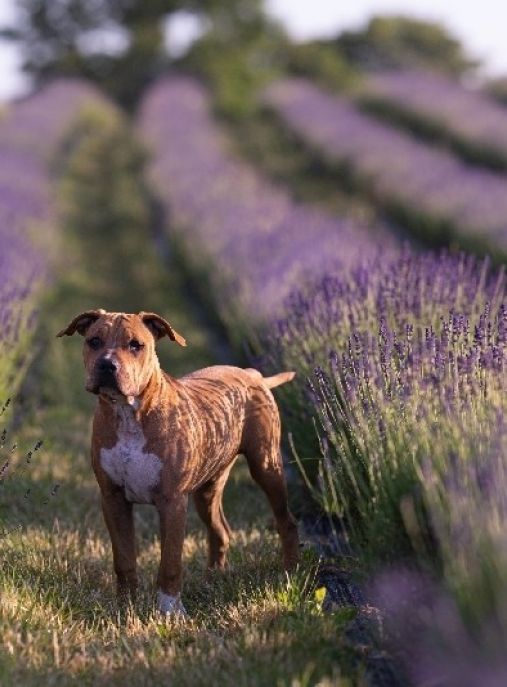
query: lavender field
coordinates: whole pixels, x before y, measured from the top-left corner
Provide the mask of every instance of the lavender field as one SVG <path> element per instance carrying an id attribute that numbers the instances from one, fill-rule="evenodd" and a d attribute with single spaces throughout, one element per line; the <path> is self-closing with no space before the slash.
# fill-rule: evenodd
<path id="1" fill-rule="evenodd" d="M 433 137 L 393 116 L 388 125 L 344 92 L 326 92 L 309 80 L 294 78 L 283 60 L 252 89 L 247 78 L 250 61 L 235 63 L 219 34 L 220 60 L 205 41 L 191 60 L 164 69 L 158 55 L 133 101 L 81 79 L 59 78 L 5 108 L 0 117 L 0 418 L 1 684 L 164 685 L 392 686 L 499 687 L 507 682 L 507 476 L 505 456 L 507 449 L 507 176 L 499 166 L 487 170 L 487 155 L 507 156 L 507 110 L 460 85 L 459 79 L 413 68 L 371 72 L 357 92 L 409 113 L 442 133 Z M 157 519 L 150 507 L 136 509 L 140 576 L 139 597 L 125 609 L 115 599 L 112 552 L 89 459 L 91 398 L 84 393 L 80 340 L 56 341 L 55 333 L 79 311 L 101 307 L 121 312 L 154 311 L 168 318 L 189 343 L 181 349 L 163 340 L 158 348 L 164 370 L 175 376 L 218 363 L 257 367 L 267 374 L 294 369 L 295 380 L 274 393 L 282 414 L 283 452 L 291 499 L 304 542 L 300 565 L 292 576 L 280 573 L 277 540 L 266 505 L 240 460 L 225 494 L 225 507 L 234 529 L 229 567 L 223 572 L 205 570 L 206 535 L 192 510 L 183 550 L 187 619 L 163 618 L 156 610 L 153 585 L 160 549 Z M 258 160 L 291 148 L 284 175 L 270 175 Z M 314 44 L 300 70 L 311 76 L 321 53 Z M 248 147 L 264 147 L 257 160 L 241 145 L 244 132 L 258 132 Z M 328 75 L 348 69 L 343 56 L 337 64 L 328 45 Z M 296 185 L 312 178 L 312 197 L 303 201 Z M 224 104 L 248 98 L 232 117 Z M 265 150 L 281 133 L 285 139 L 279 150 Z M 341 202 L 328 203 L 333 183 Z"/>
<path id="2" fill-rule="evenodd" d="M 394 249 L 395 244 L 386 226 L 360 226 L 348 217 L 332 217 L 294 202 L 286 191 L 272 186 L 250 167 L 231 155 L 223 133 L 211 117 L 211 105 L 203 88 L 194 80 L 177 76 L 157 83 L 145 96 L 139 119 L 140 130 L 153 154 L 150 176 L 161 200 L 172 218 L 171 229 L 183 243 L 190 260 L 197 265 L 210 260 L 212 285 L 222 294 L 218 302 L 225 317 L 228 309 L 249 319 L 264 320 L 279 311 L 288 293 L 298 284 L 331 266 L 345 268 L 374 255 L 380 246 Z"/>
<path id="3" fill-rule="evenodd" d="M 400 207 L 409 218 L 408 224 L 417 224 L 418 217 L 438 223 L 434 232 L 438 239 L 439 225 L 445 225 L 447 237 L 450 230 L 456 238 L 471 239 L 504 250 L 507 243 L 507 177 L 464 164 L 447 151 L 431 147 L 392 127 L 381 123 L 356 109 L 350 101 L 335 95 L 331 95 L 302 80 L 290 80 L 273 84 L 265 94 L 266 102 L 301 139 L 317 150 L 329 161 L 345 164 L 359 181 L 366 186 L 379 202 Z"/>
<path id="4" fill-rule="evenodd" d="M 455 80 L 436 73 L 405 70 L 382 72 L 371 76 L 366 83 L 364 97 L 368 100 L 396 109 L 427 124 L 437 130 L 441 130 L 464 147 L 475 148 L 479 154 L 487 155 L 503 164 L 504 169 L 507 162 L 507 110 L 481 90 L 467 88 Z"/>

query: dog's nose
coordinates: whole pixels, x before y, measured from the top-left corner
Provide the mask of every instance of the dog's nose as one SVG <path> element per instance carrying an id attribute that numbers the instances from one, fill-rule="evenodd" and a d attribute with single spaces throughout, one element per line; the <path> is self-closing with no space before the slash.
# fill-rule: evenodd
<path id="1" fill-rule="evenodd" d="M 97 368 L 99 372 L 106 373 L 114 374 L 118 370 L 119 366 L 118 362 L 110 358 L 101 358 L 97 364 Z"/>

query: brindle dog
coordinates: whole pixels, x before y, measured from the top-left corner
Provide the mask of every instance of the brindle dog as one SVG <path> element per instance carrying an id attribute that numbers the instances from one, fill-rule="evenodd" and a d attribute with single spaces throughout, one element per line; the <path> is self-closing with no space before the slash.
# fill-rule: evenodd
<path id="1" fill-rule="evenodd" d="M 119 595 L 135 594 L 137 584 L 135 539 L 132 508 L 134 503 L 154 503 L 160 516 L 161 558 L 158 576 L 158 609 L 165 614 L 185 614 L 181 599 L 182 577 L 182 554 L 188 497 L 192 493 L 197 511 L 208 528 L 209 567 L 224 568 L 231 531 L 222 510 L 222 495 L 228 476 L 238 455 L 245 454 L 252 477 L 264 491 L 273 511 L 281 541 L 285 568 L 290 570 L 297 562 L 299 543 L 296 523 L 288 508 L 286 486 L 280 452 L 280 419 L 278 409 L 270 389 L 291 380 L 295 373 L 287 371 L 266 379 L 256 370 L 225 366 L 207 367 L 176 380 L 161 369 L 154 343 L 165 336 L 183 346 L 187 343 L 165 319 L 154 313 L 125 314 L 98 309 L 82 312 L 57 336 L 71 335 L 77 332 L 84 337 L 84 362 L 86 370 L 86 390 L 99 396 L 93 423 L 92 466 L 101 491 L 103 513 L 111 538 Z"/>

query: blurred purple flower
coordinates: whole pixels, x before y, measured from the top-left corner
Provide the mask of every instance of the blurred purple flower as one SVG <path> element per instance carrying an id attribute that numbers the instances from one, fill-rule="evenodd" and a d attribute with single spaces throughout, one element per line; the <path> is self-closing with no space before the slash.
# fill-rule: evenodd
<path id="1" fill-rule="evenodd" d="M 449 131 L 454 135 L 481 148 L 486 148 L 507 158 L 507 112 L 504 106 L 497 103 L 486 94 L 478 90 L 467 88 L 458 81 L 435 72 L 427 72 L 412 70 L 397 70 L 386 72 L 379 72 L 369 77 L 366 83 L 366 94 L 393 103 L 400 108 L 425 118 Z"/>
<path id="2" fill-rule="evenodd" d="M 356 174 L 367 181 L 376 196 L 384 201 L 399 203 L 412 212 L 416 211 L 437 220 L 450 222 L 456 231 L 484 237 L 492 243 L 507 249 L 507 179 L 495 173 L 466 165 L 448 152 L 427 145 L 357 110 L 352 103 L 339 96 L 327 94 L 307 81 L 294 79 L 275 83 L 266 92 L 265 101 L 281 116 L 285 123 L 312 146 L 317 147 L 326 158 L 348 163 Z"/>
<path id="3" fill-rule="evenodd" d="M 487 646 L 481 645 L 479 628 L 472 629 L 467 627 L 456 603 L 435 579 L 419 570 L 398 568 L 385 571 L 376 575 L 369 591 L 371 602 L 380 609 L 383 616 L 384 639 L 389 643 L 392 651 L 402 661 L 411 684 L 415 687 L 431 685 L 446 687 L 503 687 L 507 682 L 507 660 L 502 639 Z M 494 629 L 492 625 L 487 629 L 482 626 L 482 640 Z"/>
<path id="4" fill-rule="evenodd" d="M 213 261 L 211 277 L 220 295 L 219 301 L 232 300 L 245 314 L 259 318 L 273 317 L 280 308 L 286 296 L 294 287 L 323 274 L 332 267 L 350 267 L 374 255 L 380 245 L 395 245 L 387 232 L 380 225 L 371 232 L 346 217 L 335 218 L 294 202 L 286 192 L 271 185 L 251 167 L 237 159 L 229 151 L 230 145 L 211 115 L 211 105 L 204 89 L 195 81 L 182 77 L 172 77 L 160 81 L 150 88 L 144 100 L 140 116 L 140 129 L 154 152 L 151 175 L 162 201 L 171 216 L 171 228 L 183 240 L 190 257 L 198 262 L 204 258 Z M 298 307 L 305 308 L 303 301 Z"/>
<path id="5" fill-rule="evenodd" d="M 81 106 L 98 94 L 92 87 L 81 81 L 62 79 L 51 83 L 36 93 L 12 104 L 0 120 L 0 348 L 3 366 L 0 372 L 0 383 L 5 384 L 5 361 L 9 358 L 32 327 L 35 289 L 49 276 L 50 256 L 55 237 L 56 225 L 52 195 L 50 171 L 51 157 L 64 131 Z"/>

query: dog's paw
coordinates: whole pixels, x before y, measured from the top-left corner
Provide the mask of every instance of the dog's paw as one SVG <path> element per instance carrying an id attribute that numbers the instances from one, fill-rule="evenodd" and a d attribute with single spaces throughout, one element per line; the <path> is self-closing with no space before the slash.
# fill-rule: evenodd
<path id="1" fill-rule="evenodd" d="M 160 613 L 167 617 L 172 617 L 187 618 L 188 615 L 181 600 L 180 595 L 172 596 L 159 590 L 157 593 L 157 606 Z"/>

